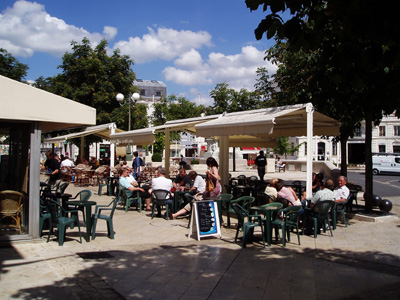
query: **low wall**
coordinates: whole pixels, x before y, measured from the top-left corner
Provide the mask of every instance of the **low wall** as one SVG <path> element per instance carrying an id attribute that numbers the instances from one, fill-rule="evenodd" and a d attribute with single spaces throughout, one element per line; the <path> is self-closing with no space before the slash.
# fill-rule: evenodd
<path id="1" fill-rule="evenodd" d="M 339 169 L 332 163 L 328 161 L 313 161 L 313 169 L 312 171 L 316 173 L 323 173 L 325 178 L 329 178 L 334 179 L 335 183 L 340 175 L 340 169 Z M 293 160 L 283 160 L 283 161 L 286 165 L 286 171 L 299 171 L 306 172 L 307 170 L 307 162 L 305 161 Z"/>

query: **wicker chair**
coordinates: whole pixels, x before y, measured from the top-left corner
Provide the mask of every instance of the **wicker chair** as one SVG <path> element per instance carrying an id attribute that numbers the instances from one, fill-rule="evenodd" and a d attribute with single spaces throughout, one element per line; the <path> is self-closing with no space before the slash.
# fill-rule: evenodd
<path id="1" fill-rule="evenodd" d="M 21 224 L 22 213 L 23 207 L 23 203 L 24 195 L 20 192 L 9 190 L 5 190 L 0 192 L 0 220 L 6 218 L 10 218 L 14 220 L 16 224 L 14 225 L 7 225 L 11 227 L 16 227 L 19 231 L 20 235 L 22 233 Z"/>

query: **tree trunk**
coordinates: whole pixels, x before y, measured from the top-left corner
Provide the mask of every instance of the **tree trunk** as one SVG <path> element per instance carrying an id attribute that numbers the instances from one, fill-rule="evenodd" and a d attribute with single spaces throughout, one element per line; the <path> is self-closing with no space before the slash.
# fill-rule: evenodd
<path id="1" fill-rule="evenodd" d="M 347 146 L 348 136 L 346 135 L 341 134 L 340 137 L 341 155 L 341 175 L 347 177 Z"/>
<path id="2" fill-rule="evenodd" d="M 365 118 L 366 127 L 365 138 L 365 191 L 364 195 L 365 199 L 365 211 L 368 213 L 372 212 L 372 207 L 373 185 L 372 162 L 372 144 L 371 146 L 372 138 L 372 118 L 370 113 L 366 113 Z"/>

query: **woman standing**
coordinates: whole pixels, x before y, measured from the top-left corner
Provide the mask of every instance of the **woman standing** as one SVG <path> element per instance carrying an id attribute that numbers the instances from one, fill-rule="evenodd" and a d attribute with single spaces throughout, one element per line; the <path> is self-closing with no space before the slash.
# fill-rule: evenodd
<path id="1" fill-rule="evenodd" d="M 216 197 L 220 195 L 221 191 L 221 187 L 220 182 L 221 178 L 219 174 L 217 161 L 212 157 L 208 157 L 206 163 L 209 169 L 207 172 L 206 185 L 206 198 Z"/>

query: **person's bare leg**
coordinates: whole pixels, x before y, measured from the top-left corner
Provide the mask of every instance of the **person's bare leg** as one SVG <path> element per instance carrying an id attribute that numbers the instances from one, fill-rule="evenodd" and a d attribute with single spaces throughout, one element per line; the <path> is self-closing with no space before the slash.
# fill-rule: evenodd
<path id="1" fill-rule="evenodd" d="M 150 197 L 149 199 L 148 197 L 146 200 L 145 198 L 146 210 L 149 211 L 151 210 L 151 205 L 150 207 L 151 201 Z"/>
<path id="2" fill-rule="evenodd" d="M 173 219 L 179 216 L 186 214 L 188 211 L 184 208 L 183 208 L 177 212 L 176 213 L 171 215 L 171 216 Z"/>

